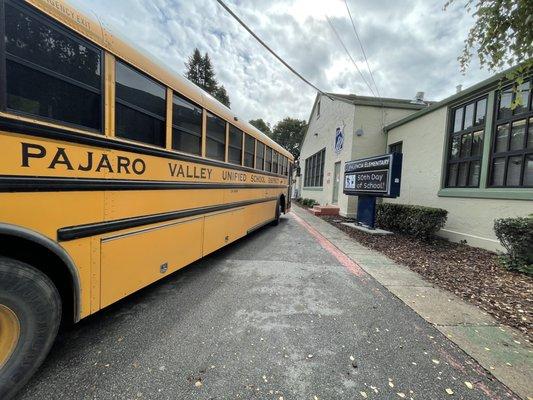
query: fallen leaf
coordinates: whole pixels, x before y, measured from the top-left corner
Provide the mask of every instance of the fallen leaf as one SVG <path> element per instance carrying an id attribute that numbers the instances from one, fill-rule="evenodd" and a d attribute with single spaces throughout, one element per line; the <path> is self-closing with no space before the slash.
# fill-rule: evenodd
<path id="1" fill-rule="evenodd" d="M 360 393 L 362 397 L 366 399 L 368 397 L 366 393 L 367 392 L 361 391 Z"/>
<path id="2" fill-rule="evenodd" d="M 405 398 L 405 394 L 400 392 L 398 392 L 397 395 L 402 398 Z"/>
<path id="3" fill-rule="evenodd" d="M 473 387 L 472 383 L 471 383 L 467 381 L 464 382 L 467 387 L 467 388 L 472 389 L 473 389 Z"/>
<path id="4" fill-rule="evenodd" d="M 203 383 L 200 381 L 196 381 L 195 384 L 196 388 L 197 386 L 198 388 L 203 386 Z"/>
<path id="5" fill-rule="evenodd" d="M 447 394 L 452 395 L 454 394 L 453 390 L 449 388 L 447 388 L 446 391 Z"/>
<path id="6" fill-rule="evenodd" d="M 439 363 L 440 365 L 440 361 L 435 359 L 432 359 L 432 362 L 438 365 Z"/>

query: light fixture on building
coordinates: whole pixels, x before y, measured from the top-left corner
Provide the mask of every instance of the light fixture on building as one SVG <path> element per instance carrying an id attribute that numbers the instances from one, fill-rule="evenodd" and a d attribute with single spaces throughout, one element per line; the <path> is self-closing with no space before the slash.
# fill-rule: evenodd
<path id="1" fill-rule="evenodd" d="M 318 137 L 318 132 L 315 132 L 314 135 L 316 137 Z"/>
<path id="2" fill-rule="evenodd" d="M 355 131 L 356 136 L 360 137 L 363 136 L 364 132 L 362 128 L 360 128 Z"/>

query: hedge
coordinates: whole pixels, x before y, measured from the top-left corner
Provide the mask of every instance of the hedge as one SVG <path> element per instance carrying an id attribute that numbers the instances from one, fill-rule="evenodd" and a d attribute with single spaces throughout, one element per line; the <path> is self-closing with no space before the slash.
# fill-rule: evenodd
<path id="1" fill-rule="evenodd" d="M 377 225 L 381 228 L 414 236 L 426 240 L 436 233 L 445 225 L 447 218 L 447 210 L 436 208 L 414 205 L 410 205 L 391 203 L 382 203 L 377 206 L 376 219 Z"/>
<path id="2" fill-rule="evenodd" d="M 503 247 L 507 250 L 507 254 L 501 257 L 500 260 L 506 269 L 521 271 L 533 276 L 533 214 L 528 217 L 507 218 L 497 219 L 494 222 L 494 230 L 496 235 Z"/>

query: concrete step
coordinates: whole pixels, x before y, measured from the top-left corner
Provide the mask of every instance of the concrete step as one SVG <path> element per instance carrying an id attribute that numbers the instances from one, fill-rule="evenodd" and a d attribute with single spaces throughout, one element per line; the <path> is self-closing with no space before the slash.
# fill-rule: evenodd
<path id="1" fill-rule="evenodd" d="M 332 206 L 328 205 L 329 206 L 323 206 L 317 205 L 319 206 L 315 206 L 311 209 L 309 209 L 310 212 L 315 215 L 339 215 L 339 212 L 340 208 L 336 206 Z"/>

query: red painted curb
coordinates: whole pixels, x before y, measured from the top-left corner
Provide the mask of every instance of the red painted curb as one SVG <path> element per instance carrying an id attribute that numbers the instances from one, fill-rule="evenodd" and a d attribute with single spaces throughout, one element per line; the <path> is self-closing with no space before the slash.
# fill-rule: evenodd
<path id="1" fill-rule="evenodd" d="M 366 272 L 355 262 L 339 249 L 332 243 L 321 234 L 314 228 L 293 212 L 288 214 L 298 223 L 303 227 L 318 241 L 322 248 L 323 248 L 335 257 L 348 271 L 357 276 L 361 278 L 366 277 Z"/>

